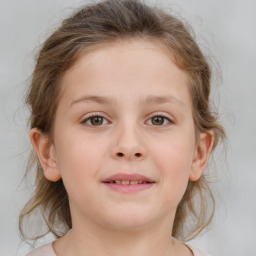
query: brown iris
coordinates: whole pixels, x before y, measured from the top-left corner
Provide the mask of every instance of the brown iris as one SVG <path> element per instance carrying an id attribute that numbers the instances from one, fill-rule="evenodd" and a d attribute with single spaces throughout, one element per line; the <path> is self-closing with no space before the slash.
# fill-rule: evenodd
<path id="1" fill-rule="evenodd" d="M 97 116 L 93 117 L 90 118 L 91 124 L 96 126 L 104 124 L 103 123 L 103 117 Z"/>
<path id="2" fill-rule="evenodd" d="M 154 116 L 156 117 L 152 117 L 151 120 L 152 120 L 152 124 L 157 125 L 162 125 L 164 122 L 165 118 L 160 116 Z"/>

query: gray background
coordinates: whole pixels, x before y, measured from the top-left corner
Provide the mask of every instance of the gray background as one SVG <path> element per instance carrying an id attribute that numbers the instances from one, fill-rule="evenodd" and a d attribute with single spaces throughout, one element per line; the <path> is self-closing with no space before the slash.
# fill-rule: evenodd
<path id="1" fill-rule="evenodd" d="M 256 205 L 255 201 L 256 187 L 256 119 L 255 115 L 256 101 L 256 61 L 256 0 L 225 0 L 221 1 L 199 0 L 179 0 L 175 1 L 156 1 L 163 6 L 169 7 L 190 22 L 197 35 L 197 39 L 206 54 L 215 58 L 218 62 L 222 71 L 222 79 L 213 79 L 218 85 L 214 90 L 212 95 L 221 114 L 221 119 L 225 126 L 229 140 L 226 146 L 227 155 L 220 148 L 216 153 L 216 164 L 212 166 L 214 180 L 219 180 L 214 185 L 217 200 L 216 217 L 211 230 L 191 242 L 216 256 L 227 256 L 256 255 L 255 249 L 256 235 Z M 37 1 L 31 0 L 0 0 L 0 131 L 0 247 L 0 255 L 23 255 L 29 250 L 29 246 L 20 241 L 18 230 L 18 213 L 28 197 L 31 186 L 29 182 L 21 183 L 29 148 L 28 131 L 27 125 L 28 112 L 23 103 L 25 89 L 34 64 L 34 52 L 36 48 L 56 26 L 60 20 L 68 15 L 74 7 L 79 6 L 84 1 L 52 0 Z M 215 70 L 219 69 L 215 62 Z M 37 244 L 44 243 L 45 239 Z"/>

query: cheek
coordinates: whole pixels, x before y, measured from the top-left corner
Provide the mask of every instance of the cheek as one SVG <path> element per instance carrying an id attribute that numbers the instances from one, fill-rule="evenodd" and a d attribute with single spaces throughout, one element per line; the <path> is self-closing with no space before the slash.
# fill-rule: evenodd
<path id="1" fill-rule="evenodd" d="M 98 163 L 98 159 L 102 152 L 104 147 L 103 143 L 97 140 L 97 138 L 92 139 L 90 136 L 86 136 L 86 134 L 79 130 L 77 131 L 73 131 L 68 129 L 57 136 L 56 137 L 56 147 L 58 162 L 61 171 L 68 170 L 78 171 L 84 172 L 85 168 L 88 171 L 96 164 Z"/>
<path id="2" fill-rule="evenodd" d="M 188 136 L 186 141 L 182 139 L 178 140 L 170 140 L 163 142 L 154 148 L 154 163 L 156 167 L 159 171 L 160 177 L 160 181 L 163 185 L 163 188 L 166 195 L 166 200 L 168 204 L 172 201 L 176 201 L 176 203 L 179 203 L 186 189 L 189 179 L 192 164 L 193 156 L 193 141 L 188 139 Z"/>
<path id="3" fill-rule="evenodd" d="M 189 173 L 192 163 L 194 152 L 193 141 L 188 139 L 171 139 L 163 141 L 151 149 L 155 152 L 151 155 L 155 156 L 155 160 L 160 166 L 160 170 L 164 171 L 166 175 L 180 175 L 184 174 Z"/>
<path id="4" fill-rule="evenodd" d="M 99 168 L 102 156 L 101 154 L 102 150 L 99 150 L 99 146 L 97 146 L 97 143 L 93 143 L 85 138 L 81 138 L 81 137 L 74 134 L 71 136 L 69 132 L 69 137 L 65 136 L 65 140 L 58 140 L 57 136 L 56 141 L 57 162 L 62 178 L 68 193 L 70 194 L 77 193 L 86 193 L 86 192 L 92 184 L 92 180 L 97 179 L 97 175 L 99 171 Z"/>

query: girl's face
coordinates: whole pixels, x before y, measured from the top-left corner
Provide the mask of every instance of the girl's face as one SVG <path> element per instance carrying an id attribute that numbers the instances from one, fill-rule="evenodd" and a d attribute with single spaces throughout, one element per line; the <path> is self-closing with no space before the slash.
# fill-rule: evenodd
<path id="1" fill-rule="evenodd" d="M 56 180 L 62 178 L 69 197 L 73 224 L 73 228 L 82 221 L 92 223 L 115 229 L 132 229 L 155 224 L 172 222 L 178 205 L 186 189 L 189 179 L 194 180 L 199 178 L 205 167 L 202 157 L 209 144 L 202 134 L 199 142 L 195 140 L 195 130 L 192 114 L 192 104 L 189 92 L 187 75 L 176 66 L 167 52 L 156 43 L 139 40 L 115 43 L 81 55 L 73 67 L 66 72 L 62 81 L 63 90 L 56 114 L 54 133 L 54 144 L 50 145 L 49 156 L 54 164 L 50 168 L 44 167 L 46 177 L 50 180 Z"/>

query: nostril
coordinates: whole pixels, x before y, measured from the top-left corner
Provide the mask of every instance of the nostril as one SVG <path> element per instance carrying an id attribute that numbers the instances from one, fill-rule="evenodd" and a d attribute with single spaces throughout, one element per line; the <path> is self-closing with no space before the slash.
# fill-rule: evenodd
<path id="1" fill-rule="evenodd" d="M 127 154 L 127 155 L 121 152 L 117 152 L 116 155 L 118 157 L 124 157 L 124 156 L 128 157 L 128 158 L 132 156 L 132 155 Z M 137 158 L 141 158 L 143 154 L 141 153 L 134 153 L 134 155 L 133 156 Z"/>

